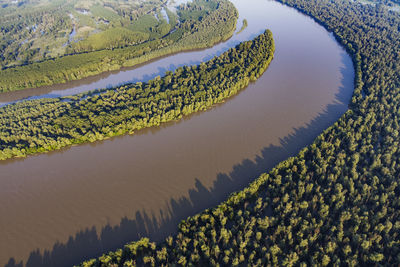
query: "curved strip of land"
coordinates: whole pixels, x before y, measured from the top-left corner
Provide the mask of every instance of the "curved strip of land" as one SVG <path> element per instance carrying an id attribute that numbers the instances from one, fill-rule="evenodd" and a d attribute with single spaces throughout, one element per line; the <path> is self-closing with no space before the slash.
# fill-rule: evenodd
<path id="1" fill-rule="evenodd" d="M 390 266 L 399 265 L 400 237 L 400 202 L 398 197 L 400 190 L 398 179 L 400 172 L 399 130 L 400 80 L 399 49 L 400 45 L 399 16 L 384 9 L 348 1 L 308 0 L 281 0 L 287 4 L 312 17 L 331 31 L 352 56 L 356 68 L 355 89 L 349 111 L 315 140 L 313 144 L 305 148 L 296 156 L 281 163 L 269 173 L 263 174 L 242 191 L 232 194 L 230 198 L 216 207 L 205 211 L 182 222 L 177 235 L 157 244 L 145 239 L 127 245 L 122 249 L 105 254 L 99 258 L 85 262 L 80 266 L 130 266 L 138 264 L 157 266 L 176 264 L 185 265 L 208 265 L 225 264 L 230 266 L 245 265 L 257 266 L 272 265 L 290 266 L 295 265 L 372 265 L 384 264 Z"/>
<path id="2" fill-rule="evenodd" d="M 248 24 L 247 20 L 245 19 L 243 19 L 242 25 L 241 29 L 235 34 L 239 34 L 247 28 Z"/>
<path id="3" fill-rule="evenodd" d="M 133 132 L 147 127 L 156 126 L 162 123 L 179 119 L 183 116 L 199 111 L 205 110 L 235 94 L 262 75 L 272 61 L 275 48 L 271 32 L 267 31 L 251 41 L 244 42 L 222 54 L 198 66 L 178 68 L 174 73 L 169 72 L 162 78 L 158 77 L 146 83 L 130 84 L 100 92 L 91 92 L 63 98 L 26 101 L 7 106 L 0 109 L 0 160 L 14 157 L 21 157 L 35 153 L 46 152 L 81 143 L 98 141 L 115 136 Z"/>
<path id="4" fill-rule="evenodd" d="M 241 41 L 251 40 L 268 26 L 274 34 L 276 49 L 273 60 L 268 69 L 260 78 L 233 97 L 205 112 L 199 112 L 180 120 L 141 130 L 132 135 L 128 135 L 19 159 L 1 161 L 0 207 L 4 215 L 0 221 L 2 240 L 8 245 L 0 252 L 0 261 L 11 266 L 13 261 L 18 265 L 21 261 L 29 266 L 69 266 L 123 246 L 128 242 L 147 236 L 154 241 L 162 241 L 168 234 L 175 235 L 179 221 L 222 202 L 233 192 L 242 189 L 256 177 L 284 159 L 295 155 L 347 111 L 353 88 L 354 69 L 350 58 L 329 32 L 309 18 L 293 9 L 273 1 L 257 0 L 246 1 L 232 0 L 239 12 L 241 21 L 247 17 L 249 25 L 245 31 L 211 49 L 180 54 L 160 61 L 159 75 L 163 76 L 166 69 L 176 70 L 179 66 L 198 64 L 224 52 Z M 178 62 L 176 56 L 183 59 Z"/>

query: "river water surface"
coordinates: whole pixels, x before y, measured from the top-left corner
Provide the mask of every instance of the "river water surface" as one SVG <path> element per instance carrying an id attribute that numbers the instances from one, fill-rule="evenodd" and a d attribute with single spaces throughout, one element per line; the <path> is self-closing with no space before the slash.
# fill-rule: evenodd
<path id="1" fill-rule="evenodd" d="M 160 127 L 141 131 L 134 135 L 120 137 L 46 154 L 31 156 L 25 159 L 9 160 L 0 163 L 0 266 L 14 266 L 22 261 L 28 266 L 68 266 L 81 260 L 121 246 L 127 242 L 146 235 L 157 241 L 174 232 L 179 221 L 223 200 L 233 191 L 241 189 L 261 173 L 268 170 L 280 161 L 295 154 L 341 116 L 345 112 L 353 90 L 353 66 L 350 58 L 329 33 L 311 19 L 292 9 L 272 1 L 262 0 L 232 0 L 241 14 L 237 25 L 240 30 L 244 17 L 248 22 L 248 27 L 241 33 L 211 49 L 177 54 L 134 69 L 122 71 L 68 84 L 63 88 L 40 90 L 36 94 L 66 95 L 131 80 L 145 80 L 185 64 L 194 64 L 218 54 L 241 41 L 251 39 L 268 28 L 273 32 L 276 46 L 275 58 L 266 72 L 261 78 L 236 96 L 209 110 Z M 24 91 L 23 96 L 9 95 L 5 102 L 29 96 Z"/>

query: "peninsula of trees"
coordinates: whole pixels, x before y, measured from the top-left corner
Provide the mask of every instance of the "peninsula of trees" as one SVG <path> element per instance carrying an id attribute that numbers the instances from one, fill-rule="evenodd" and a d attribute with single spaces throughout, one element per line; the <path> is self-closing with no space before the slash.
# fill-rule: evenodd
<path id="1" fill-rule="evenodd" d="M 242 25 L 241 29 L 236 33 L 239 34 L 247 28 L 248 24 L 247 20 L 245 19 L 243 19 Z"/>
<path id="2" fill-rule="evenodd" d="M 136 65 L 166 55 L 186 50 L 210 47 L 218 42 L 226 40 L 233 35 L 238 17 L 238 12 L 232 3 L 227 0 L 194 0 L 187 4 L 178 6 L 176 13 L 169 10 L 162 1 L 157 5 L 147 2 L 136 9 L 134 3 L 128 10 L 125 5 L 121 8 L 121 3 L 115 0 L 104 2 L 105 7 L 98 4 L 86 7 L 92 2 L 78 0 L 70 1 L 60 0 L 49 3 L 46 9 L 39 8 L 32 11 L 19 8 L 13 14 L 10 6 L 0 10 L 0 15 L 6 11 L 11 13 L 0 18 L 0 33 L 2 37 L 0 41 L 0 67 L 0 92 L 5 92 L 61 83 L 73 80 L 77 80 L 104 72 Z M 58 36 L 64 36 L 67 29 L 74 29 L 68 34 L 70 38 Z M 33 0 L 37 3 L 47 2 L 47 0 Z M 161 11 L 165 11 L 166 16 L 163 16 Z"/>
<path id="3" fill-rule="evenodd" d="M 400 15 L 381 6 L 365 5 L 356 1 L 338 0 L 280 0 L 284 3 L 310 16 L 331 31 L 352 56 L 356 70 L 354 94 L 348 112 L 315 140 L 313 144 L 305 148 L 296 156 L 281 163 L 270 172 L 263 174 L 242 191 L 233 194 L 218 206 L 182 221 L 177 235 L 159 243 L 152 243 L 147 238 L 128 244 L 123 248 L 83 263 L 80 266 L 194 266 L 398 266 L 400 262 L 400 122 Z"/>
<path id="4" fill-rule="evenodd" d="M 253 40 L 242 43 L 222 54 L 197 66 L 179 68 L 173 73 L 168 71 L 163 78 L 158 77 L 146 83 L 127 84 L 120 87 L 100 91 L 96 91 L 63 98 L 34 100 L 21 102 L 0 108 L 0 160 L 15 157 L 22 157 L 30 154 L 55 150 L 66 146 L 99 140 L 136 131 L 146 127 L 155 126 L 168 121 L 180 119 L 181 117 L 198 111 L 205 110 L 237 93 L 251 82 L 256 80 L 266 70 L 273 58 L 274 44 L 271 32 L 267 30 Z"/>

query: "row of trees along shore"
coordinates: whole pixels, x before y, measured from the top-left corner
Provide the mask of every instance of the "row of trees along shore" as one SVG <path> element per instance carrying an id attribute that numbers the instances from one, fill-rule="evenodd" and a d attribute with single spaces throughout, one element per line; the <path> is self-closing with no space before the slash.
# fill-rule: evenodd
<path id="1" fill-rule="evenodd" d="M 0 108 L 0 160 L 15 157 L 22 157 L 30 154 L 50 151 L 76 144 L 101 140 L 115 136 L 133 132 L 146 127 L 157 126 L 161 123 L 179 119 L 183 116 L 199 111 L 205 110 L 237 93 L 251 82 L 256 80 L 267 68 L 273 58 L 274 48 L 272 33 L 268 30 L 251 41 L 244 42 L 222 54 L 197 66 L 179 68 L 173 73 L 168 71 L 164 77 L 158 77 L 146 83 L 127 84 L 117 88 L 91 92 L 63 98 L 34 100 L 21 102 Z"/>
<path id="2" fill-rule="evenodd" d="M 215 2 L 216 8 L 199 20 L 192 20 L 188 19 L 184 21 L 172 32 L 163 38 L 151 40 L 141 44 L 121 48 L 111 49 L 105 49 L 98 51 L 69 55 L 53 59 L 21 66 L 4 69 L 0 71 L 0 92 L 5 92 L 63 83 L 84 78 L 108 71 L 117 70 L 123 67 L 131 67 L 148 61 L 156 58 L 186 50 L 205 48 L 210 47 L 216 43 L 229 39 L 233 34 L 235 30 L 238 17 L 238 12 L 233 4 L 227 0 L 194 0 L 200 4 L 196 5 L 192 4 L 197 9 L 201 8 L 201 3 Z"/>
<path id="3" fill-rule="evenodd" d="M 242 191 L 234 193 L 222 204 L 180 222 L 178 234 L 159 243 L 154 243 L 145 238 L 139 241 L 128 244 L 123 248 L 83 263 L 79 266 L 132 266 L 136 265 L 155 266 L 352 266 L 400 266 L 400 96 L 400 15 L 380 6 L 367 5 L 345 0 L 280 0 L 285 4 L 295 8 L 313 18 L 334 34 L 337 39 L 347 50 L 353 59 L 356 70 L 354 94 L 348 111 L 332 126 L 326 130 L 309 146 L 305 148 L 297 155 L 279 164 L 270 172 L 263 174 Z"/>

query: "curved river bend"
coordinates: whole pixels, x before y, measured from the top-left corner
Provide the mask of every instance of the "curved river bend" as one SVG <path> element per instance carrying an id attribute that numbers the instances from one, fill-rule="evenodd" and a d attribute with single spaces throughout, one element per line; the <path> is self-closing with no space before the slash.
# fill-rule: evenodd
<path id="1" fill-rule="evenodd" d="M 223 200 L 233 191 L 241 189 L 261 173 L 266 171 L 282 160 L 295 154 L 341 116 L 345 112 L 353 90 L 353 66 L 350 58 L 329 33 L 311 19 L 294 10 L 273 1 L 259 0 L 232 0 L 240 12 L 239 29 L 244 18 L 248 20 L 248 28 L 230 40 L 211 49 L 174 55 L 132 70 L 110 75 L 116 81 L 147 78 L 188 62 L 197 63 L 225 50 L 242 40 L 251 39 L 268 28 L 273 31 L 276 47 L 275 58 L 265 74 L 238 95 L 206 112 L 199 113 L 179 121 L 139 132 L 132 136 L 126 136 L 46 154 L 31 156 L 25 159 L 11 160 L 0 163 L 0 265 L 14 266 L 22 261 L 28 266 L 69 266 L 87 257 L 97 256 L 103 252 L 120 247 L 126 242 L 137 239 L 141 236 L 149 236 L 156 240 L 174 232 L 179 221 Z M 67 89 L 58 93 L 69 94 L 73 89 Z M 145 74 L 142 68 L 155 68 Z M 99 80 L 87 86 L 94 89 Z M 113 82 L 111 78 L 103 84 Z"/>

